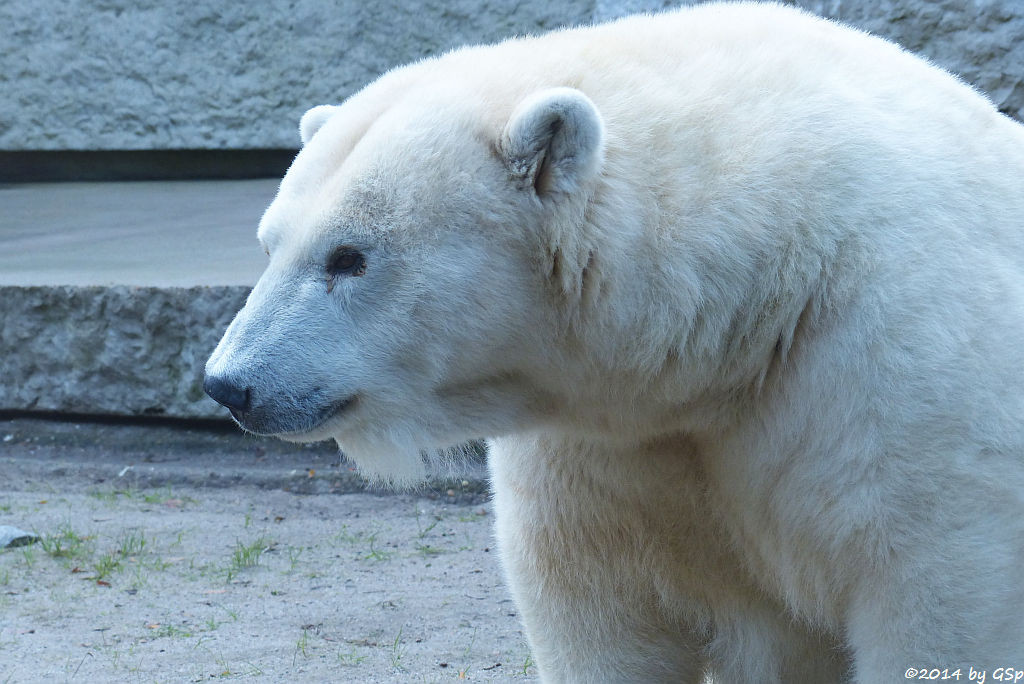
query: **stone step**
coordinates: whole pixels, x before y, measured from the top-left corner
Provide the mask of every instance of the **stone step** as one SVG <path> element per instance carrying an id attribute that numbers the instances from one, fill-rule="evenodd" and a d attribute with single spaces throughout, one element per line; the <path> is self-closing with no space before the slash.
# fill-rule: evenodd
<path id="1" fill-rule="evenodd" d="M 194 418 L 226 418 L 225 411 L 200 390 L 204 363 L 261 272 L 266 259 L 255 238 L 257 221 L 276 191 L 277 180 L 238 181 L 38 184 L 0 187 L 0 353 L 0 410 Z"/>

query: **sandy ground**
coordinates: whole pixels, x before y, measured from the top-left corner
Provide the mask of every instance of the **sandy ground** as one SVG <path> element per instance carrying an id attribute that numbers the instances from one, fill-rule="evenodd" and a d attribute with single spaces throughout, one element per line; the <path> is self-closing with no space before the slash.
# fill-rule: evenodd
<path id="1" fill-rule="evenodd" d="M 361 492 L 359 479 L 329 446 L 302 448 L 243 438 L 229 431 L 56 423 L 23 419 L 0 421 L 0 525 L 12 525 L 39 534 L 38 544 L 0 551 L 0 682 L 194 682 L 223 679 L 318 682 L 419 682 L 515 680 L 535 681 L 536 675 L 514 606 L 503 583 L 493 543 L 491 508 L 482 494 L 480 471 L 469 466 L 463 479 L 438 481 L 415 496 Z"/>

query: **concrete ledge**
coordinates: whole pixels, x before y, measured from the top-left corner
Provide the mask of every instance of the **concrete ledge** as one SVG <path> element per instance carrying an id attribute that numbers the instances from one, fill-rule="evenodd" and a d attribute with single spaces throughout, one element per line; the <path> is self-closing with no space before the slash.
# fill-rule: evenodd
<path id="1" fill-rule="evenodd" d="M 0 286 L 117 285 L 188 287 L 199 285 L 254 285 L 266 264 L 266 257 L 256 240 L 256 228 L 261 214 L 274 197 L 280 179 L 259 180 L 25 184 L 0 187 Z"/>
<path id="2" fill-rule="evenodd" d="M 117 286 L 0 286 L 0 347 L 4 360 L 4 371 L 0 376 L 0 409 L 111 415 L 199 418 L 226 418 L 224 410 L 204 394 L 201 388 L 204 363 L 236 311 L 242 307 L 249 290 L 248 286 L 141 287 Z"/>
<path id="3" fill-rule="evenodd" d="M 255 238 L 257 221 L 276 190 L 277 180 L 252 181 L 100 183 L 0 186 L 0 350 L 0 410 L 127 416 L 228 419 L 225 411 L 204 395 L 201 386 L 204 363 L 267 262 Z"/>

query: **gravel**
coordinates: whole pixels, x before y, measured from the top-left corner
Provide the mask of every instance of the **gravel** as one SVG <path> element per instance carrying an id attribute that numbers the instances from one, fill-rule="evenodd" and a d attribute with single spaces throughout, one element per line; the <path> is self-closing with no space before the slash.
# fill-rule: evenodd
<path id="1" fill-rule="evenodd" d="M 344 459 L 324 444 L 306 448 L 257 440 L 204 426 L 75 423 L 21 419 L 0 420 L 0 524 L 31 530 L 39 542 L 0 551 L 0 681 L 174 682 L 231 679 L 362 682 L 535 680 L 536 673 L 512 602 L 503 582 L 492 537 L 492 516 L 480 463 L 471 463 L 411 495 L 368 492 Z"/>

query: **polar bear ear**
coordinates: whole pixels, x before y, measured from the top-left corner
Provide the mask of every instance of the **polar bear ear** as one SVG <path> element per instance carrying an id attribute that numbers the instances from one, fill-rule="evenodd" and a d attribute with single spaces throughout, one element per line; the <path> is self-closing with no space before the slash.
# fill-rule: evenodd
<path id="1" fill-rule="evenodd" d="M 573 193 L 599 171 L 603 157 L 603 123 L 596 106 L 586 95 L 576 89 L 560 87 L 540 91 L 526 98 L 514 111 L 503 132 L 499 147 L 513 179 L 521 189 L 532 188 L 541 197 L 555 193 Z"/>
<path id="2" fill-rule="evenodd" d="M 308 110 L 301 118 L 299 128 L 302 144 L 306 145 L 313 136 L 326 122 L 330 118 L 341 108 L 335 105 L 319 105 Z"/>

